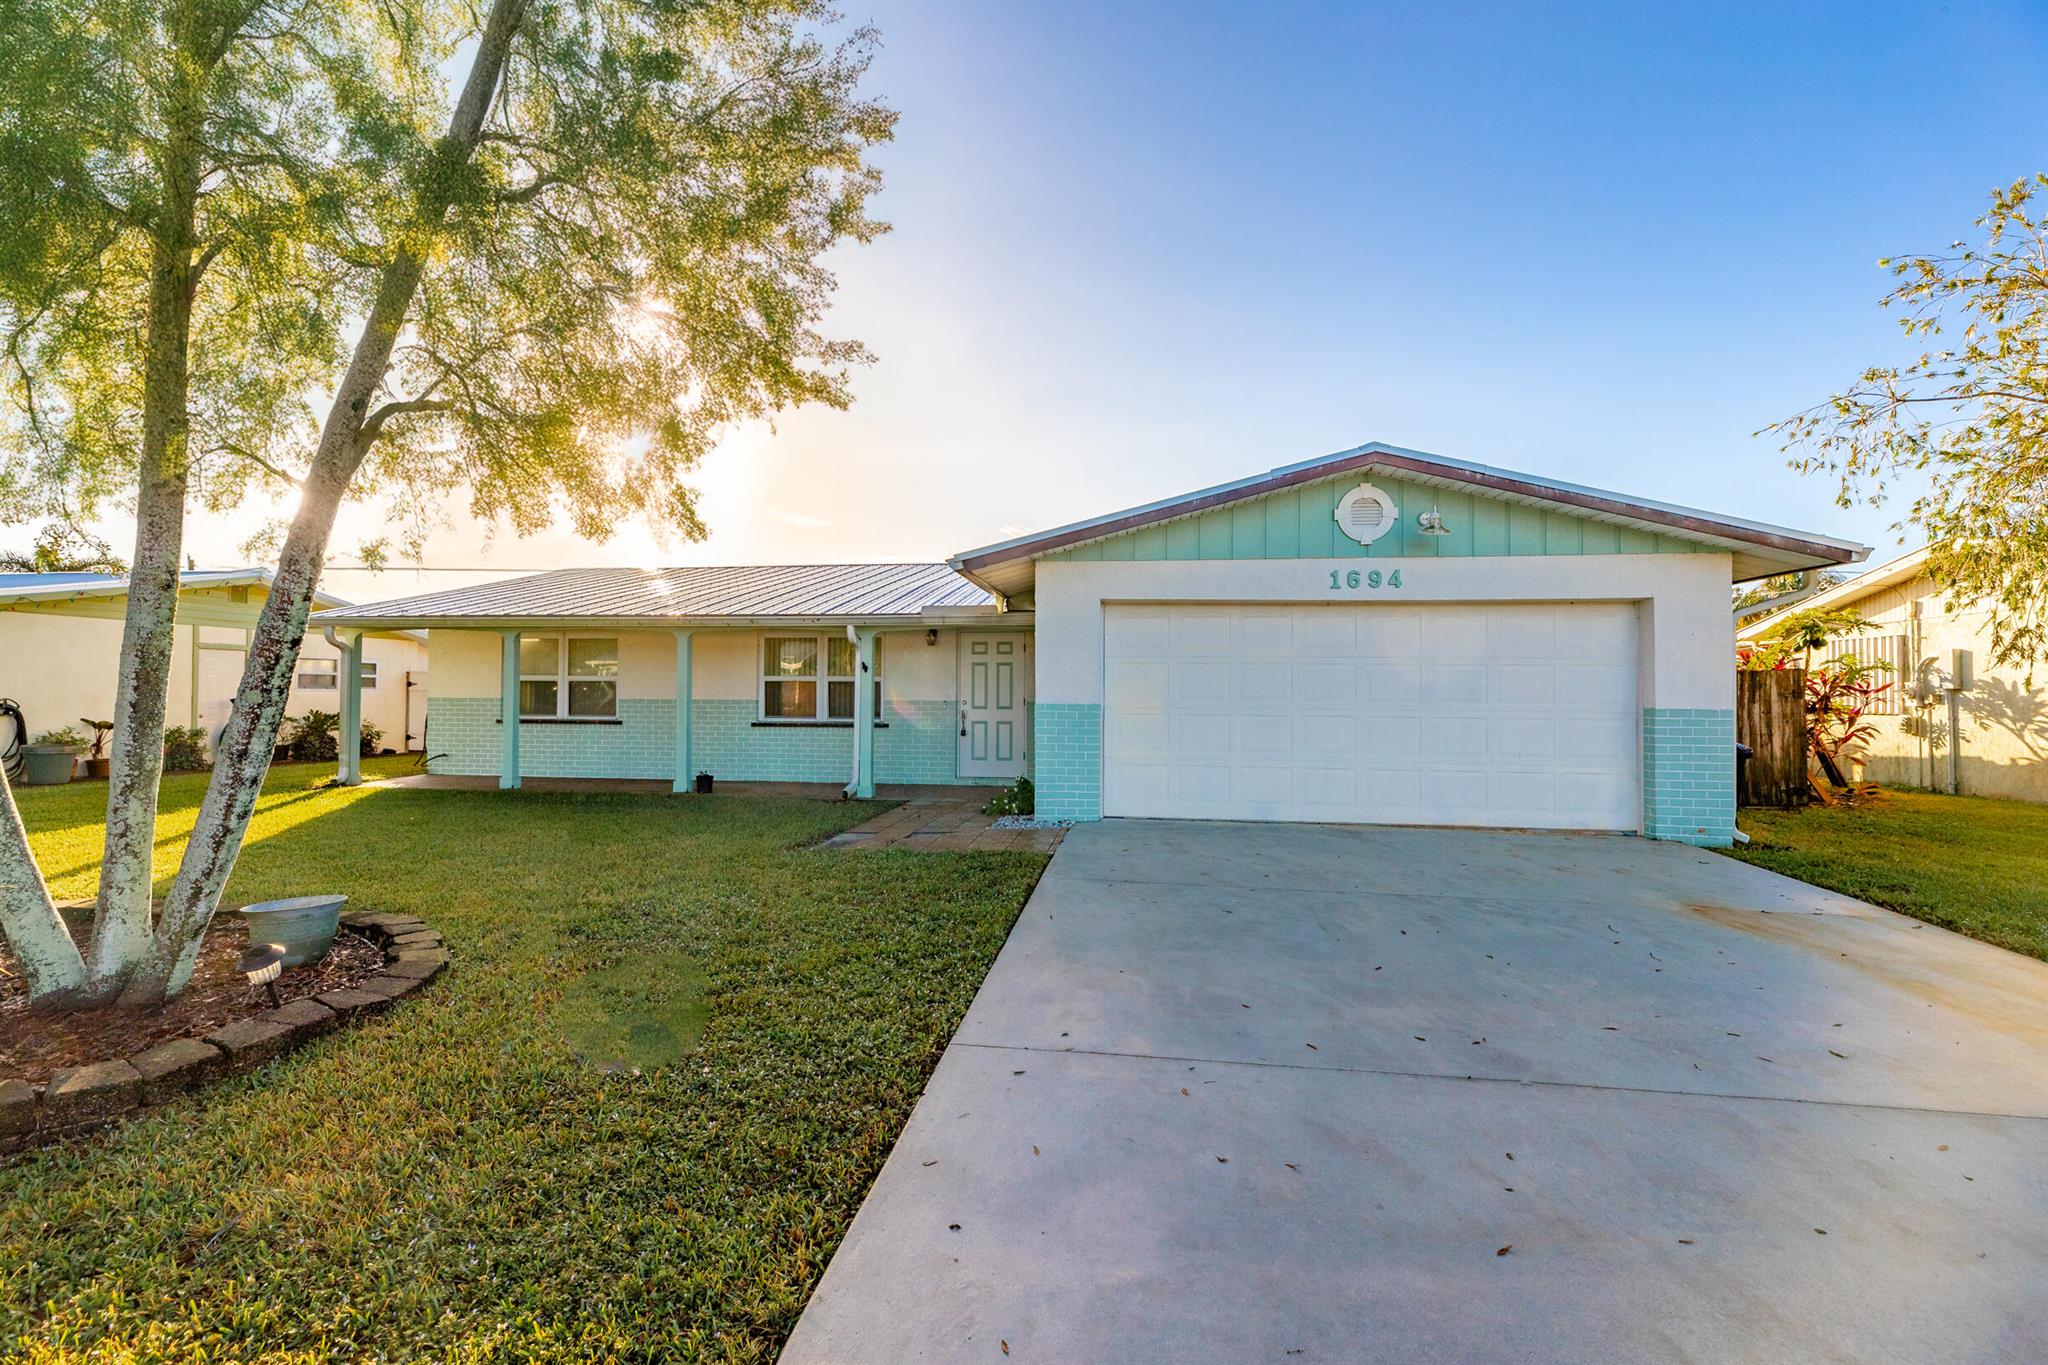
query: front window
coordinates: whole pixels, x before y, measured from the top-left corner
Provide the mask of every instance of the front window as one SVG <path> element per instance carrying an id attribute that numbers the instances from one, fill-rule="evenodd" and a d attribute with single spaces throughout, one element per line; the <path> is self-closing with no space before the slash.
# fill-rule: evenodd
<path id="1" fill-rule="evenodd" d="M 299 661 L 294 682 L 299 689 L 317 691 L 338 690 L 338 677 L 339 661 L 335 659 L 303 658 Z M 363 690 L 376 690 L 379 665 L 374 661 L 365 661 L 360 664 Z"/>
<path id="2" fill-rule="evenodd" d="M 617 714 L 618 640 L 614 637 L 574 635 L 521 635 L 520 644 L 519 708 L 521 717 L 540 719 L 613 719 Z"/>
<path id="3" fill-rule="evenodd" d="M 841 636 L 805 636 L 770 636 L 764 638 L 760 714 L 762 720 L 849 721 L 853 718 L 856 659 L 855 645 Z M 874 657 L 874 715 L 881 716 L 882 663 L 879 640 Z"/>

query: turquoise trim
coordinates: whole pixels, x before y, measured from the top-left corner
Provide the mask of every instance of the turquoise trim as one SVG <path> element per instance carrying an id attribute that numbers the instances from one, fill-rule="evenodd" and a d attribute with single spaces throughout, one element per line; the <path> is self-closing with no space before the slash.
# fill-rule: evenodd
<path id="1" fill-rule="evenodd" d="M 704 770 L 725 781 L 793 781 L 844 784 L 850 779 L 854 729 L 849 726 L 759 726 L 753 699 L 699 699 L 690 706 L 690 776 Z M 619 725 L 520 724 L 521 770 L 524 776 L 655 778 L 673 781 L 677 723 L 672 700 L 627 698 L 619 701 Z M 987 785 L 986 780 L 957 777 L 955 707 L 950 700 L 908 701 L 884 697 L 883 723 L 873 730 L 873 770 L 877 782 L 928 785 Z M 430 772 L 496 776 L 502 741 L 497 698 L 433 698 L 429 699 L 429 740 Z"/>
<path id="2" fill-rule="evenodd" d="M 1045 818 L 1093 821 L 1101 818 L 1102 705 L 1095 703 L 1050 703 L 1041 701 L 1035 705 L 1032 719 L 1035 748 L 1033 759 L 1036 813 Z"/>
<path id="3" fill-rule="evenodd" d="M 1577 515 L 1407 482 L 1376 470 L 1338 477 L 1216 507 L 1202 513 L 1144 527 L 1044 555 L 1047 561 L 1216 560 L 1323 558 L 1412 558 L 1701 553 L 1709 547 Z M 1361 483 L 1370 483 L 1393 498 L 1399 515 L 1395 526 L 1367 547 L 1338 532 L 1333 513 L 1339 498 Z M 1441 511 L 1450 535 L 1428 536 L 1418 530 L 1416 514 L 1433 508 Z"/>
<path id="4" fill-rule="evenodd" d="M 1732 843 L 1735 831 L 1735 719 L 1733 710 L 1668 708 L 1646 708 L 1642 714 L 1643 831 L 1646 836 L 1710 847 L 1725 847 Z"/>
<path id="5" fill-rule="evenodd" d="M 500 756 L 496 769 L 501 789 L 516 788 L 526 768 L 521 752 L 522 728 L 517 722 L 520 673 L 520 640 L 518 631 L 505 631 L 501 639 L 501 691 L 499 701 L 499 722 Z M 536 775 L 545 775 L 536 769 Z"/>

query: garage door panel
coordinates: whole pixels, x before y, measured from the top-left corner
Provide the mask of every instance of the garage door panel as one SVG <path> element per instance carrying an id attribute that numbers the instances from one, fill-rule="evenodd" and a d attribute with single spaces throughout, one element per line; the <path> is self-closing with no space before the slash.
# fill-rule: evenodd
<path id="1" fill-rule="evenodd" d="M 1456 706 L 1479 706 L 1485 703 L 1487 696 L 1487 670 L 1485 665 L 1477 663 L 1439 663 L 1426 666 L 1424 697 L 1433 704 Z"/>
<path id="2" fill-rule="evenodd" d="M 1246 758 L 1264 758 L 1279 755 L 1292 756 L 1295 752 L 1295 718 L 1285 712 L 1233 717 L 1232 732 L 1235 752 Z"/>
<path id="3" fill-rule="evenodd" d="M 1487 613 L 1488 652 L 1495 658 L 1518 657 L 1548 658 L 1555 652 L 1555 620 L 1551 612 L 1532 612 L 1514 609 L 1496 609 Z"/>
<path id="4" fill-rule="evenodd" d="M 1479 609 L 1450 607 L 1430 613 L 1427 618 L 1430 657 L 1445 658 L 1464 658 L 1481 661 L 1490 658 L 1485 616 Z"/>
<path id="5" fill-rule="evenodd" d="M 1169 653 L 1171 645 L 1171 619 L 1165 610 L 1119 609 L 1116 631 L 1106 633 L 1105 656 L 1111 659 L 1125 658 L 1157 659 Z"/>
<path id="6" fill-rule="evenodd" d="M 1231 665 L 1223 662 L 1180 660 L 1171 663 L 1170 699 L 1176 705 L 1225 703 L 1230 697 Z"/>
<path id="7" fill-rule="evenodd" d="M 1283 659 L 1277 662 L 1262 662 L 1236 665 L 1233 681 L 1232 700 L 1241 705 L 1287 704 L 1292 702 L 1294 671 L 1292 663 Z"/>
<path id="8" fill-rule="evenodd" d="M 1106 613 L 1104 812 L 1125 815 L 1631 829 L 1640 823 L 1635 612 L 1621 605 L 1418 606 L 1370 604 L 1277 608 L 1266 606 L 1110 607 Z"/>
<path id="9" fill-rule="evenodd" d="M 1557 666 L 1550 663 L 1498 663 L 1488 666 L 1489 700 L 1494 706 L 1518 708 L 1533 707 L 1548 709 L 1557 703 Z"/>
<path id="10" fill-rule="evenodd" d="M 1109 662 L 1106 672 L 1106 698 L 1110 706 L 1122 708 L 1163 708 L 1170 697 L 1170 667 L 1164 660 L 1115 659 Z"/>
<path id="11" fill-rule="evenodd" d="M 1634 668 L 1621 663 L 1561 663 L 1556 668 L 1559 701 L 1575 707 L 1630 705 L 1634 695 Z"/>
<path id="12" fill-rule="evenodd" d="M 1411 706 L 1421 701 L 1423 667 L 1420 662 L 1405 663 L 1368 664 L 1362 669 L 1365 685 L 1365 700 L 1373 706 Z"/>
<path id="13" fill-rule="evenodd" d="M 1232 718 L 1226 714 L 1176 711 L 1168 717 L 1168 758 L 1175 762 L 1229 757 L 1232 752 Z"/>
<path id="14" fill-rule="evenodd" d="M 1175 614 L 1173 622 L 1173 649 L 1183 657 L 1204 655 L 1227 656 L 1233 652 L 1233 618 L 1228 609 L 1183 609 Z"/>
<path id="15" fill-rule="evenodd" d="M 1298 695 L 1302 702 L 1314 707 L 1340 706 L 1350 708 L 1361 701 L 1359 668 L 1355 663 L 1312 663 L 1296 665 Z"/>
<path id="16" fill-rule="evenodd" d="M 1239 652 L 1286 658 L 1293 654 L 1294 616 L 1290 610 L 1246 611 L 1237 620 L 1236 640 Z"/>
<path id="17" fill-rule="evenodd" d="M 1360 755 L 1370 760 L 1414 758 L 1422 752 L 1422 718 L 1418 716 L 1399 716 L 1373 715 L 1361 723 L 1360 732 L 1362 742 L 1359 749 Z"/>

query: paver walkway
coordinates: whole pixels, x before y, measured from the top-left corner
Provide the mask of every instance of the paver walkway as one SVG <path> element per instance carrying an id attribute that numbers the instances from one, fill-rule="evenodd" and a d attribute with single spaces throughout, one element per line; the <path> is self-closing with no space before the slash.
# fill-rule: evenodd
<path id="1" fill-rule="evenodd" d="M 927 851 L 1024 850 L 1050 853 L 1059 845 L 1064 829 L 1002 830 L 993 828 L 994 817 L 983 814 L 981 809 L 997 791 L 993 788 L 961 788 L 915 796 L 889 811 L 825 841 L 823 847 L 838 849 L 874 849 L 897 848 Z"/>

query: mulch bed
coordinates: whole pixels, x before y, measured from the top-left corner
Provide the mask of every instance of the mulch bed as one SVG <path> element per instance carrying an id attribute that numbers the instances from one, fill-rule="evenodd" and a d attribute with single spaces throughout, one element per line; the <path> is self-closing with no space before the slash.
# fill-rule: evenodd
<path id="1" fill-rule="evenodd" d="M 236 915 L 223 913 L 209 927 L 188 989 L 157 1009 L 97 1009 L 66 1015 L 34 1014 L 27 1009 L 26 987 L 11 952 L 0 942 L 0 1076 L 41 1084 L 60 1068 L 125 1056 L 174 1039 L 200 1036 L 273 1007 L 266 991 L 251 988 L 234 964 L 250 943 L 245 923 Z M 328 952 L 317 962 L 285 971 L 276 984 L 284 1002 L 354 985 L 382 970 L 386 956 L 377 942 L 343 927 Z"/>

